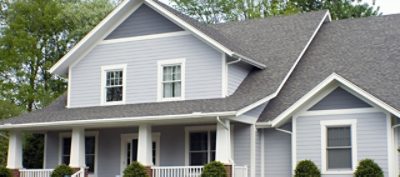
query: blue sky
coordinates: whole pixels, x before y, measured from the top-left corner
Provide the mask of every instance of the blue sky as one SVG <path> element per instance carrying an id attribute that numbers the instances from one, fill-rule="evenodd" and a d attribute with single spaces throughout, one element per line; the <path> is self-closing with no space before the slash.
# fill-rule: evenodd
<path id="1" fill-rule="evenodd" d="M 384 14 L 391 14 L 400 13 L 400 0 L 364 0 L 362 1 L 365 2 L 372 4 L 375 1 L 375 5 L 380 7 L 380 11 Z M 170 1 L 168 0 L 159 0 L 165 3 L 167 3 Z"/>

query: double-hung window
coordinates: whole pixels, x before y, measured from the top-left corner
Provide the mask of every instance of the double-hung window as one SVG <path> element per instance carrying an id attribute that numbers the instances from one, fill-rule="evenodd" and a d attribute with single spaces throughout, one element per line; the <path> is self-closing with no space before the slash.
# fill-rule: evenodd
<path id="1" fill-rule="evenodd" d="M 103 104 L 109 104 L 120 103 L 124 101 L 125 91 L 126 93 L 125 87 L 126 75 L 125 73 L 126 69 L 126 65 L 117 65 L 115 66 L 106 66 L 102 67 L 103 76 L 102 87 L 103 100 Z"/>
<path id="2" fill-rule="evenodd" d="M 354 154 L 356 146 L 354 142 L 355 142 L 355 124 L 353 120 L 348 123 L 340 123 L 340 121 L 330 124 L 327 120 L 328 123 L 323 125 L 323 135 L 324 141 L 323 141 L 325 162 L 323 162 L 323 171 L 328 172 L 338 173 L 347 172 L 351 173 L 353 171 L 354 165 L 356 161 Z"/>
<path id="3" fill-rule="evenodd" d="M 193 132 L 189 132 L 189 165 L 194 166 L 199 166 L 204 165 L 210 162 L 215 160 L 216 140 L 216 132 L 214 131 L 197 131 Z"/>
<path id="4" fill-rule="evenodd" d="M 184 59 L 180 59 L 178 60 L 173 60 L 159 61 L 158 66 L 159 73 L 158 100 L 161 101 L 166 101 L 179 100 L 184 98 L 184 88 L 185 68 Z"/>

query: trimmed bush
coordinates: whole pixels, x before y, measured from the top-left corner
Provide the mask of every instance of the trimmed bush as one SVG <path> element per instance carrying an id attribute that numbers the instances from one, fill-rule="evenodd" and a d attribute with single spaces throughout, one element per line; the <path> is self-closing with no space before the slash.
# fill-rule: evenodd
<path id="1" fill-rule="evenodd" d="M 213 161 L 204 166 L 204 169 L 201 175 L 201 177 L 225 177 L 227 176 L 227 172 L 226 172 L 224 164 L 220 163 L 222 162 Z"/>
<path id="2" fill-rule="evenodd" d="M 0 167 L 0 177 L 12 177 L 12 174 L 10 170 L 4 167 Z"/>
<path id="3" fill-rule="evenodd" d="M 383 171 L 382 170 L 379 166 L 379 165 L 374 162 L 373 160 L 369 159 L 365 159 L 361 161 L 360 161 L 358 166 L 354 174 L 354 177 L 384 177 Z"/>
<path id="4" fill-rule="evenodd" d="M 73 173 L 73 169 L 70 167 L 64 164 L 57 166 L 51 174 L 51 177 L 60 177 L 71 176 Z"/>
<path id="5" fill-rule="evenodd" d="M 137 162 L 133 162 L 124 170 L 123 175 L 123 177 L 149 177 L 146 172 L 146 170 L 144 166 Z"/>
<path id="6" fill-rule="evenodd" d="M 296 168 L 295 171 L 295 177 L 321 177 L 321 173 L 317 166 L 310 160 L 303 160 L 298 163 Z"/>

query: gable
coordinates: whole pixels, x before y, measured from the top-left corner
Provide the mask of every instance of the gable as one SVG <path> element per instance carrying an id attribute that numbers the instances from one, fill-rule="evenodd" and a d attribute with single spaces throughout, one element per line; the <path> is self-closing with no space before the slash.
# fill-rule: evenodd
<path id="1" fill-rule="evenodd" d="M 358 98 L 340 87 L 338 87 L 312 107 L 308 110 L 324 110 L 341 109 L 358 108 L 362 108 L 371 107 L 369 104 Z"/>
<path id="2" fill-rule="evenodd" d="M 104 39 L 115 39 L 129 37 L 157 34 L 171 32 L 182 31 L 184 30 L 160 14 L 155 11 L 145 4 L 140 7 L 133 13 L 113 31 Z"/>

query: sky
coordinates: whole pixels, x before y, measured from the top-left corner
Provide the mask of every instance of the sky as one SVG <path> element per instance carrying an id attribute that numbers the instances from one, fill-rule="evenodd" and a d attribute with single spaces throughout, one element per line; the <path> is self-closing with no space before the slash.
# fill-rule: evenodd
<path id="1" fill-rule="evenodd" d="M 380 7 L 380 13 L 381 11 L 384 15 L 400 13 L 400 0 L 364 0 L 362 1 L 365 2 L 372 4 L 375 1 L 375 5 Z M 161 1 L 168 4 L 169 0 L 159 0 Z"/>

